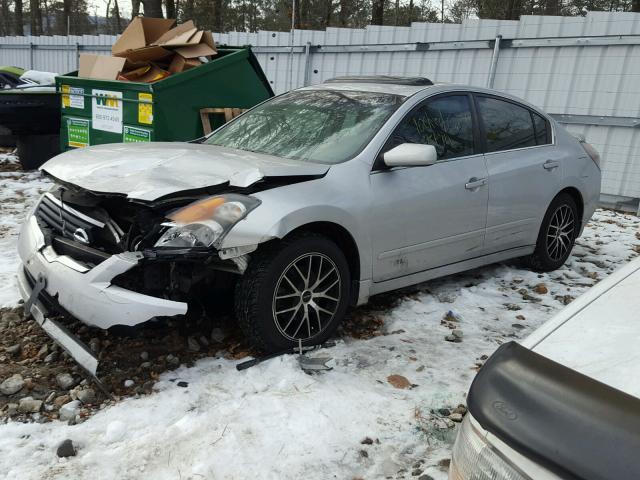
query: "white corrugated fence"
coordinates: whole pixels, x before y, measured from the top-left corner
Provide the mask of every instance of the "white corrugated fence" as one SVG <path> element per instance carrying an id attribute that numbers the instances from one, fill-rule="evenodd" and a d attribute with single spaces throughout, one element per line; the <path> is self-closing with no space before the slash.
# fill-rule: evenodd
<path id="1" fill-rule="evenodd" d="M 487 86 L 519 96 L 542 108 L 564 123 L 571 131 L 583 134 L 602 154 L 603 176 L 602 192 L 613 199 L 640 199 L 640 14 L 592 12 L 585 17 L 522 16 L 519 21 L 467 20 L 460 24 L 415 23 L 408 27 L 371 26 L 364 29 L 329 28 L 325 31 L 266 32 L 213 34 L 218 44 L 251 45 L 276 93 L 308 84 L 314 84 L 338 75 L 373 74 L 414 75 L 425 76 L 435 81 Z M 76 69 L 79 51 L 108 54 L 116 36 L 0 37 L 0 64 L 65 73 Z"/>

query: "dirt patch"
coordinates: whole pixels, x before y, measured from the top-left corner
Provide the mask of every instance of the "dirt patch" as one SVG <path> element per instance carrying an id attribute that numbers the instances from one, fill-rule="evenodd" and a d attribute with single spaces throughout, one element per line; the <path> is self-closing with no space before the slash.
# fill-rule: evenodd
<path id="1" fill-rule="evenodd" d="M 199 359 L 217 355 L 235 359 L 245 357 L 253 353 L 231 321 L 224 320 L 214 328 L 211 323 L 205 321 L 187 328 L 175 321 L 149 322 L 139 327 L 106 331 L 89 327 L 79 322 L 56 317 L 71 333 L 77 336 L 97 354 L 100 362 L 98 377 L 110 395 L 105 392 L 63 351 L 48 337 L 35 321 L 22 318 L 22 308 L 11 309 L 0 309 L 0 382 L 17 374 L 23 379 L 24 385 L 18 392 L 10 395 L 0 394 L 0 420 L 10 418 L 21 421 L 47 421 L 59 418 L 62 406 L 79 398 L 87 399 L 86 403 L 80 402 L 77 414 L 71 421 L 79 422 L 105 406 L 126 397 L 152 393 L 153 384 L 162 373 L 172 370 L 183 364 L 189 366 Z M 26 396 L 44 402 L 38 412 L 23 412 L 18 406 Z M 61 374 L 71 381 L 61 383 Z M 83 390 L 91 390 L 90 395 L 82 394 Z"/>
<path id="2" fill-rule="evenodd" d="M 0 172 L 17 172 L 22 171 L 22 167 L 17 158 L 12 155 L 6 155 L 0 162 Z M 8 153 L 10 154 L 11 152 L 4 149 L 0 148 L 0 154 Z"/>
<path id="3" fill-rule="evenodd" d="M 70 332 L 78 337 L 97 355 L 99 362 L 98 377 L 106 391 L 102 390 L 32 319 L 24 320 L 22 307 L 12 309 L 0 309 L 0 382 L 18 374 L 25 384 L 18 392 L 8 395 L 0 394 L 0 421 L 12 420 L 45 422 L 61 418 L 61 410 L 66 404 L 77 405 L 77 413 L 68 419 L 62 412 L 63 419 L 72 423 L 81 422 L 97 411 L 126 397 L 150 394 L 159 375 L 183 365 L 190 366 L 200 358 L 220 356 L 230 359 L 240 359 L 257 354 L 247 343 L 232 317 L 223 317 L 214 323 L 207 319 L 188 325 L 183 321 L 167 320 L 147 323 L 136 327 L 105 330 L 89 327 L 77 321 L 56 317 Z M 402 295 L 374 296 L 368 306 L 353 310 L 342 326 L 342 334 L 356 338 L 369 338 L 383 334 L 382 312 L 397 302 Z M 21 412 L 20 401 L 28 397 L 43 403 L 38 411 Z"/>

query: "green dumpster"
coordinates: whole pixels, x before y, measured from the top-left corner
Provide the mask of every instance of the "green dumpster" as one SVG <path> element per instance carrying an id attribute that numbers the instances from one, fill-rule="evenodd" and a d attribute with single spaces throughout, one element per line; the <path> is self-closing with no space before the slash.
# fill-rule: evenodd
<path id="1" fill-rule="evenodd" d="M 56 87 L 62 101 L 60 133 L 61 150 L 108 143 L 163 141 L 188 141 L 204 135 L 203 124 L 215 128 L 229 119 L 229 111 L 234 115 L 274 95 L 266 77 L 250 48 L 223 47 L 218 49 L 218 54 L 210 62 L 168 77 L 153 83 L 78 78 L 76 72 L 56 77 Z"/>

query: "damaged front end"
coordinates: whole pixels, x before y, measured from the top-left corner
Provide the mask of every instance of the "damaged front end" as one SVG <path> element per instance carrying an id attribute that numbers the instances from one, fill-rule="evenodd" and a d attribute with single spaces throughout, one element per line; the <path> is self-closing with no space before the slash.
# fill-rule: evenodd
<path id="1" fill-rule="evenodd" d="M 121 194 L 101 194 L 68 185 L 57 187 L 43 196 L 23 226 L 18 247 L 22 263 L 18 276 L 19 289 L 25 302 L 25 315 L 31 314 L 47 333 L 70 353 L 72 357 L 92 375 L 96 377 L 98 361 L 89 349 L 52 318 L 59 314 L 71 316 L 89 325 L 104 329 L 119 325 L 132 326 L 157 318 L 191 314 L 200 315 L 212 298 L 230 298 L 219 293 L 233 287 L 236 278 L 246 270 L 248 255 L 257 245 L 221 251 L 220 246 L 226 233 L 260 203 L 252 197 L 235 193 L 226 193 L 204 198 L 178 195 L 154 202 L 133 201 Z"/>

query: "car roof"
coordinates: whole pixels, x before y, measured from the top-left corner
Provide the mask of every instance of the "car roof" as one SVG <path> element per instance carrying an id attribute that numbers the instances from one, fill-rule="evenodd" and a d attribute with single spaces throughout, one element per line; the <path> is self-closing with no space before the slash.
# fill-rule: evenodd
<path id="1" fill-rule="evenodd" d="M 386 94 L 392 94 L 404 97 L 409 97 L 424 91 L 431 91 L 435 94 L 440 93 L 445 93 L 451 91 L 460 91 L 497 96 L 510 100 L 525 106 L 550 119 L 548 115 L 538 107 L 530 103 L 523 99 L 504 92 L 486 88 L 468 85 L 443 82 L 435 82 L 430 85 L 416 85 L 401 83 L 392 83 L 386 80 L 389 77 L 383 76 L 379 77 L 385 80 L 378 83 L 371 80 L 376 77 L 366 77 L 367 81 L 344 81 L 336 82 L 332 81 L 300 88 L 298 91 L 320 90 L 347 91 L 359 91 Z"/>
<path id="2" fill-rule="evenodd" d="M 355 79 L 352 81 L 324 83 L 301 88 L 300 90 L 322 90 L 355 91 L 360 91 L 376 93 L 390 94 L 408 97 L 427 89 L 432 88 L 437 84 L 425 85 L 399 84 L 384 82 L 376 83 L 372 81 L 359 81 Z"/>
<path id="3" fill-rule="evenodd" d="M 637 294 L 640 289 L 640 258 L 637 258 L 615 272 L 578 298 L 522 342 L 524 346 L 563 365 L 640 399 L 640 348 L 640 320 L 637 313 L 640 308 L 640 301 Z"/>

